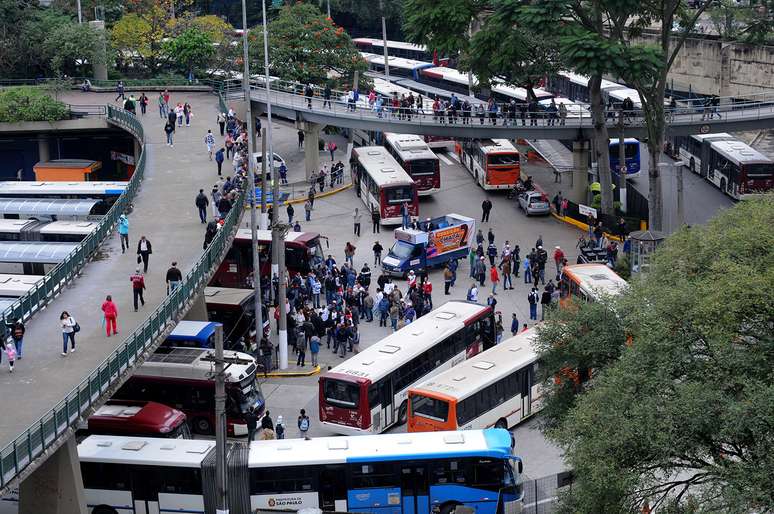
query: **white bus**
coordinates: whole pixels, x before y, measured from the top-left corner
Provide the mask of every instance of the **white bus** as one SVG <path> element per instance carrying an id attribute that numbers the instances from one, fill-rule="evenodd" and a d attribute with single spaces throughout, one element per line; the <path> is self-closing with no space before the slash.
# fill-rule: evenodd
<path id="1" fill-rule="evenodd" d="M 603 297 L 618 295 L 628 287 L 628 283 L 605 264 L 597 263 L 565 265 L 563 266 L 560 281 L 560 305 L 565 306 L 574 298 L 584 301 L 597 302 Z"/>
<path id="2" fill-rule="evenodd" d="M 725 133 L 699 135 L 674 137 L 674 146 L 679 152 L 680 158 L 685 166 L 713 184 L 726 194 L 737 200 L 751 197 L 753 195 L 766 192 L 774 189 L 774 161 L 759 152 L 733 136 Z"/>
<path id="3" fill-rule="evenodd" d="M 129 182 L 52 182 L 30 181 L 2 181 L 0 185 L 0 197 L 7 198 L 32 197 L 49 198 L 95 198 L 104 199 L 121 195 Z"/>
<path id="4" fill-rule="evenodd" d="M 0 274 L 0 297 L 7 298 L 17 298 L 25 295 L 41 280 L 45 278 L 43 275 L 29 275 L 7 274 Z"/>
<path id="5" fill-rule="evenodd" d="M 425 45 L 420 45 L 404 42 L 388 40 L 387 43 L 388 55 L 398 57 L 426 61 L 433 60 L 433 55 L 428 50 Z M 384 43 L 382 39 L 362 37 L 364 38 L 353 38 L 352 42 L 362 51 L 383 55 L 384 51 Z"/>
<path id="6" fill-rule="evenodd" d="M 528 92 L 526 88 L 510 86 L 501 82 L 494 82 L 491 87 L 491 91 L 495 99 L 500 102 L 509 102 L 514 99 L 516 103 L 529 103 L 530 100 Z M 533 88 L 533 92 L 538 102 L 545 100 L 550 100 L 554 95 L 551 93 L 540 88 Z"/>
<path id="7" fill-rule="evenodd" d="M 440 160 L 421 136 L 410 134 L 384 133 L 385 146 L 389 152 L 416 183 L 419 196 L 428 195 L 440 191 Z"/>
<path id="8" fill-rule="evenodd" d="M 213 378 L 214 363 L 202 359 L 211 354 L 212 350 L 200 348 L 178 348 L 162 346 L 146 360 L 117 392 L 114 397 L 129 400 L 156 401 L 173 407 L 184 412 L 190 421 L 195 432 L 205 434 L 213 434 L 215 425 L 214 398 L 215 382 Z M 250 361 L 250 364 L 231 364 L 226 371 L 226 404 L 228 435 L 240 436 L 248 434 L 245 415 L 252 406 L 260 416 L 264 408 L 264 398 L 256 377 L 257 367 L 252 356 L 234 351 L 225 351 L 226 356 L 237 357 Z"/>
<path id="9" fill-rule="evenodd" d="M 479 186 L 486 190 L 510 189 L 517 183 L 520 177 L 520 153 L 508 139 L 475 139 L 473 140 L 464 140 L 457 144 L 457 152 L 463 165 L 471 174 Z"/>
<path id="10" fill-rule="evenodd" d="M 319 414 L 321 422 L 335 432 L 352 435 L 381 432 L 397 423 L 405 423 L 408 416 L 408 390 L 411 386 L 439 373 L 494 345 L 494 315 L 490 307 L 462 301 L 450 301 L 383 339 L 324 374 L 319 381 Z"/>
<path id="11" fill-rule="evenodd" d="M 521 459 L 514 454 L 510 435 L 505 429 L 448 433 L 398 434 L 346 437 L 291 438 L 230 444 L 228 448 L 229 504 L 239 512 L 294 511 L 311 508 L 339 512 L 383 512 L 391 514 L 450 513 L 457 506 L 466 506 L 480 514 L 514 513 L 522 511 Z M 77 445 L 86 502 L 91 514 L 182 512 L 194 514 L 214 512 L 217 490 L 215 475 L 215 441 L 121 436 L 92 435 Z"/>
<path id="12" fill-rule="evenodd" d="M 537 412 L 541 406 L 539 386 L 536 382 L 536 373 L 538 365 L 538 356 L 531 344 L 535 335 L 535 327 L 503 341 L 494 347 L 414 387 L 409 390 L 409 408 L 408 431 L 412 432 L 477 429 L 490 427 L 503 428 L 512 427 Z"/>
<path id="13" fill-rule="evenodd" d="M 433 67 L 432 63 L 424 61 L 392 56 L 388 56 L 388 61 L 390 72 L 390 79 L 394 76 L 399 77 L 405 77 L 418 79 L 420 70 Z M 361 55 L 367 62 L 370 70 L 382 74 L 385 72 L 384 56 L 380 54 L 361 53 Z"/>
<path id="14" fill-rule="evenodd" d="M 30 219 L 0 219 L 0 241 L 31 241 L 54 242 L 80 242 L 99 226 L 97 221 L 64 221 L 42 222 Z"/>
<path id="15" fill-rule="evenodd" d="M 384 147 L 376 146 L 367 146 L 354 149 L 352 153 L 354 161 L 351 171 L 353 186 L 357 195 L 361 198 L 366 208 L 366 214 L 376 211 L 380 213 L 380 223 L 384 225 L 400 224 L 402 222 L 401 211 L 403 205 L 407 204 L 410 217 L 415 220 L 419 215 L 418 197 L 416 184 Z"/>

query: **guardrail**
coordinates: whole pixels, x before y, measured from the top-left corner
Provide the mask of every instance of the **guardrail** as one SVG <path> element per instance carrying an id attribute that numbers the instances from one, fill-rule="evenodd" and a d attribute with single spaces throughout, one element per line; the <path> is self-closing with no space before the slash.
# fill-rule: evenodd
<path id="1" fill-rule="evenodd" d="M 109 388 L 121 380 L 123 376 L 157 341 L 171 325 L 196 291 L 206 285 L 214 265 L 220 262 L 222 255 L 227 251 L 237 228 L 242 209 L 232 209 L 217 235 L 178 288 L 167 297 L 140 326 L 85 379 L 52 409 L 0 451 L 0 491 L 4 488 L 29 466 L 34 460 L 56 444 L 58 438 L 72 428 L 81 416 L 88 413 L 90 409 Z M 106 215 L 96 230 L 24 297 L 3 313 L 4 322 L 18 317 L 26 319 L 52 299 L 61 288 L 70 281 L 85 263 L 88 257 L 111 231 L 118 217 L 128 205 L 136 192 L 144 173 L 146 154 L 142 151 L 133 176 L 126 190 Z M 143 141 L 143 128 L 132 114 L 109 105 L 107 109 L 108 121 L 125 129 Z M 243 189 L 237 202 L 244 203 L 246 193 Z"/>

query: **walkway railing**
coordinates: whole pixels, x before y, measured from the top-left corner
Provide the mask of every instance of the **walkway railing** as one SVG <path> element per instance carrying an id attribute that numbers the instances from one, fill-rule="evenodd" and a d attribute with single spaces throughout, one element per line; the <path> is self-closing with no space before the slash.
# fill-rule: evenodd
<path id="1" fill-rule="evenodd" d="M 179 315 L 198 290 L 206 286 L 214 267 L 218 264 L 229 247 L 237 228 L 242 209 L 232 209 L 215 238 L 179 286 L 124 342 L 61 401 L 13 441 L 0 451 L 0 491 L 4 488 L 38 457 L 57 444 L 58 438 L 69 431 L 112 386 L 119 382 L 130 368 L 158 343 L 160 338 L 171 330 Z M 112 230 L 119 216 L 133 199 L 144 173 L 145 153 L 143 149 L 133 176 L 125 192 L 103 218 L 97 229 L 78 246 L 71 254 L 24 297 L 3 313 L 3 321 L 18 318 L 26 319 L 55 297 L 57 292 L 75 276 L 89 256 Z M 132 114 L 108 105 L 108 121 L 127 130 L 143 141 L 143 128 Z M 237 202 L 244 203 L 245 195 L 243 190 Z"/>
<path id="2" fill-rule="evenodd" d="M 325 103 L 323 89 L 313 86 L 313 96 L 306 97 L 304 84 L 271 79 L 271 104 L 281 107 L 286 107 L 298 111 L 309 110 L 309 100 L 315 113 L 323 112 L 338 117 L 377 121 L 396 121 L 418 125 L 441 126 L 469 124 L 476 126 L 531 126 L 565 128 L 593 128 L 593 121 L 590 110 L 574 107 L 563 118 L 557 111 L 549 112 L 543 108 L 523 111 L 517 108 L 515 112 L 507 112 L 508 104 L 497 102 L 497 111 L 489 110 L 486 102 L 482 101 L 471 107 L 467 114 L 459 108 L 455 111 L 433 112 L 426 100 L 423 107 L 406 108 L 392 107 L 389 98 L 381 97 L 385 100 L 381 108 L 369 104 L 366 94 L 361 93 L 356 103 L 347 102 L 348 92 L 335 90 L 331 91 L 329 102 Z M 664 112 L 665 118 L 669 124 L 695 124 L 705 122 L 739 121 L 774 118 L 774 93 L 760 93 L 740 102 L 732 98 L 717 98 L 715 104 L 709 106 L 706 99 L 680 100 L 674 108 L 666 107 Z M 626 126 L 642 127 L 646 124 L 640 109 L 623 110 L 617 105 L 606 112 L 606 124 L 612 127 L 618 126 L 622 113 Z M 251 87 L 253 98 L 266 98 L 265 80 L 252 80 Z M 223 89 L 229 97 L 241 97 L 240 82 L 226 81 Z M 475 111 L 478 106 L 483 106 L 483 111 Z"/>

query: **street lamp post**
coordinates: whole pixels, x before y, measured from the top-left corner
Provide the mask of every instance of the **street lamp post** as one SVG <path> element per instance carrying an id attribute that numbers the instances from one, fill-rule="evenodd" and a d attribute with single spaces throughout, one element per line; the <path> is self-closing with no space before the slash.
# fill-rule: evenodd
<path id="1" fill-rule="evenodd" d="M 266 1 L 262 0 L 262 12 L 264 52 L 265 84 L 267 103 L 267 119 L 266 136 L 268 140 L 268 156 L 264 155 L 263 160 L 265 164 L 264 170 L 268 170 L 271 180 L 273 184 L 278 182 L 275 171 L 273 146 L 272 127 L 272 109 L 270 99 L 270 72 L 268 54 L 269 49 L 268 40 Z M 263 210 L 261 224 L 263 229 L 268 228 L 268 214 Z M 276 195 L 272 200 L 272 204 L 275 220 L 278 213 L 277 210 Z M 265 195 L 266 183 L 266 174 L 263 172 L 262 183 L 262 195 Z"/>
<path id="2" fill-rule="evenodd" d="M 379 6 L 381 15 L 382 33 L 383 45 L 383 49 L 385 76 L 388 81 L 390 77 L 390 74 L 388 56 L 387 35 L 386 30 L 386 19 L 385 17 L 383 0 L 379 0 Z"/>

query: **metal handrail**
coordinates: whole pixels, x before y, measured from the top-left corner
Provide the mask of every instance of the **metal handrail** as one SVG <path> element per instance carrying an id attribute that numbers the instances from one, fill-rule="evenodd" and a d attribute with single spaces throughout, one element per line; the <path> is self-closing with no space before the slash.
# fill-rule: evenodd
<path id="1" fill-rule="evenodd" d="M 158 343 L 161 338 L 177 319 L 181 311 L 198 290 L 205 286 L 213 269 L 228 249 L 238 226 L 242 209 L 232 209 L 218 233 L 177 289 L 171 293 L 135 331 L 74 389 L 70 392 L 48 412 L 0 451 L 0 493 L 33 462 L 55 444 L 60 435 L 68 433 L 110 387 L 119 382 L 130 368 Z M 3 313 L 3 320 L 26 319 L 53 299 L 57 292 L 73 279 L 91 254 L 112 230 L 119 216 L 126 208 L 136 193 L 145 170 L 146 154 L 142 149 L 134 174 L 126 189 L 93 232 L 62 262 L 33 287 L 31 291 Z M 140 140 L 144 141 L 143 127 L 130 112 L 107 105 L 107 117 L 110 122 L 127 130 Z M 244 205 L 246 192 L 242 189 L 238 201 Z"/>

